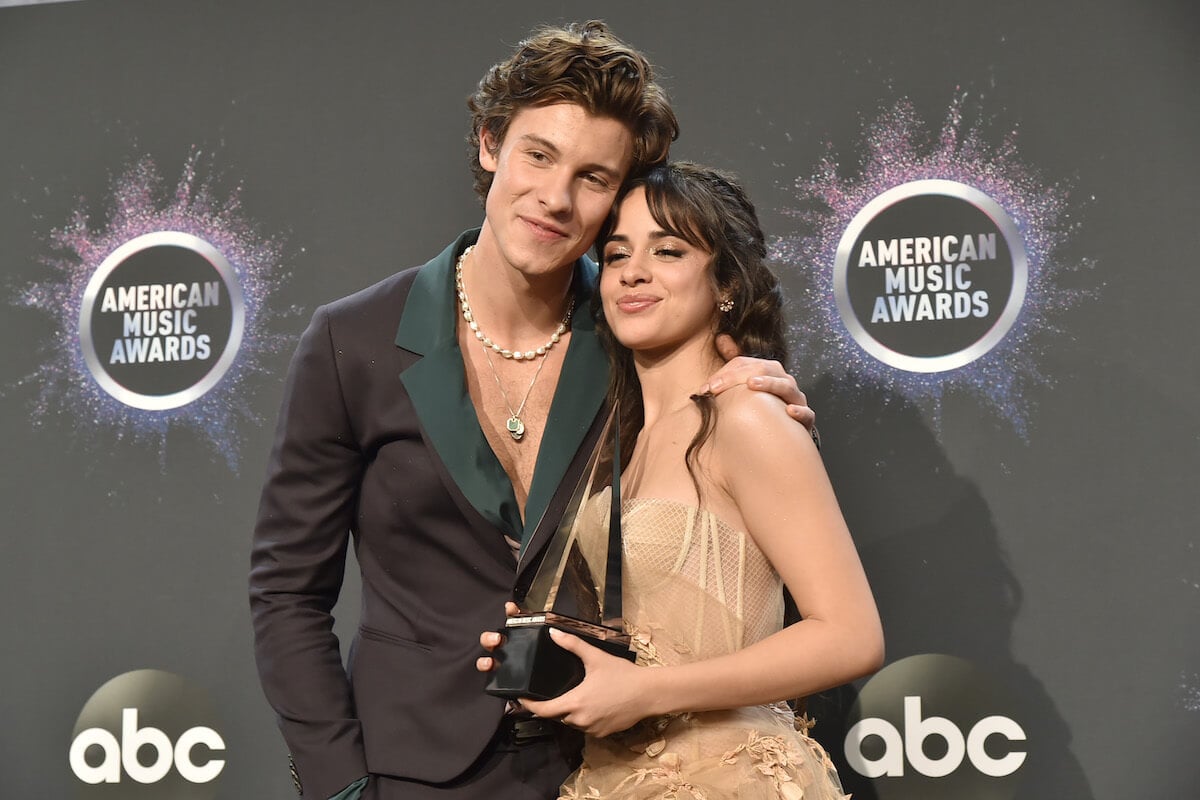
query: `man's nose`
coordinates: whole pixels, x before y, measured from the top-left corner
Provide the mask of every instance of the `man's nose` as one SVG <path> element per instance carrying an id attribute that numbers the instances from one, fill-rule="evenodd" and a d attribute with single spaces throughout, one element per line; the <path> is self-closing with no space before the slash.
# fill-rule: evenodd
<path id="1" fill-rule="evenodd" d="M 539 200 L 542 206 L 551 214 L 560 215 L 569 211 L 573 206 L 572 183 L 569 176 L 557 172 L 548 176 L 540 188 L 539 195 Z"/>

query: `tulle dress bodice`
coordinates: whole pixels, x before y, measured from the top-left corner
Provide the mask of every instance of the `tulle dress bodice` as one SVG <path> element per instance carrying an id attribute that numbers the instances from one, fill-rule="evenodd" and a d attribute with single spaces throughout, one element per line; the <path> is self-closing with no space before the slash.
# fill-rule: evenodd
<path id="1" fill-rule="evenodd" d="M 780 630 L 783 623 L 782 580 L 748 534 L 734 529 L 708 510 L 666 499 L 632 498 L 622 503 L 623 598 L 626 629 L 631 633 L 639 665 L 651 668 L 676 665 L 735 652 Z M 600 800 L 668 798 L 683 800 L 842 800 L 844 796 L 829 755 L 798 727 L 786 703 L 721 711 L 697 712 L 647 719 L 625 732 L 604 738 L 587 737 L 582 767 L 565 782 L 560 796 L 572 800 Z M 580 535 L 580 545 L 587 560 L 602 557 L 607 539 L 609 502 L 607 490 L 588 501 Z"/>

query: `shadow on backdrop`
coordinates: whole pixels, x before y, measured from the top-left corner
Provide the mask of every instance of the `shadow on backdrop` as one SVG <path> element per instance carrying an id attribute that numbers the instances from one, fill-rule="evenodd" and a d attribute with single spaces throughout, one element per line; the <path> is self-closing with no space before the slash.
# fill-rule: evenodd
<path id="1" fill-rule="evenodd" d="M 939 653 L 965 658 L 993 678 L 1015 704 L 1011 714 L 1026 729 L 1028 757 L 1021 767 L 1017 797 L 1092 800 L 1093 793 L 1071 748 L 1071 733 L 1040 681 L 1011 652 L 1012 625 L 1021 605 L 1021 590 L 1006 561 L 988 505 L 976 485 L 957 474 L 917 406 L 889 390 L 825 376 L 808 392 L 819 410 L 824 447 L 822 454 L 875 595 L 883 623 L 887 648 L 887 665 L 916 654 Z M 845 761 L 843 743 L 858 690 L 850 685 L 808 698 L 808 712 L 818 723 L 812 734 L 833 756 L 845 787 L 858 800 L 888 800 L 886 790 L 854 771 Z"/>

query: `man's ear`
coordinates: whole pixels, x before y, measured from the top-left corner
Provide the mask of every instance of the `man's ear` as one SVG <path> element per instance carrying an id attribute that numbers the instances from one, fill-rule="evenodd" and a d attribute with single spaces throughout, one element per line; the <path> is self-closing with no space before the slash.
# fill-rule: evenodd
<path id="1" fill-rule="evenodd" d="M 492 173 L 496 172 L 498 165 L 498 156 L 500 145 L 488 127 L 484 126 L 480 131 L 479 138 L 479 161 L 483 169 Z"/>

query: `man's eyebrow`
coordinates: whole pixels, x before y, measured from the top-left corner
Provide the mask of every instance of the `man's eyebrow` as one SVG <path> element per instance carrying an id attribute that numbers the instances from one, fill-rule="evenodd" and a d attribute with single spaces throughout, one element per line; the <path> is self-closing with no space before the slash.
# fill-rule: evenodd
<path id="1" fill-rule="evenodd" d="M 524 143 L 533 145 L 548 152 L 556 157 L 562 154 L 560 149 L 551 141 L 535 133 L 522 134 L 519 140 Z M 608 178 L 615 181 L 621 177 L 620 167 L 598 163 L 584 165 L 583 171 L 597 172 L 602 173 Z"/>
<path id="2" fill-rule="evenodd" d="M 527 133 L 520 137 L 521 141 L 531 144 L 551 152 L 555 156 L 560 154 L 559 148 L 552 142 L 537 134 L 531 133 Z"/>
<path id="3" fill-rule="evenodd" d="M 608 179 L 614 182 L 619 182 L 622 176 L 619 167 L 614 166 L 601 163 L 593 163 L 584 165 L 583 171 L 599 173 L 603 175 Z"/>

